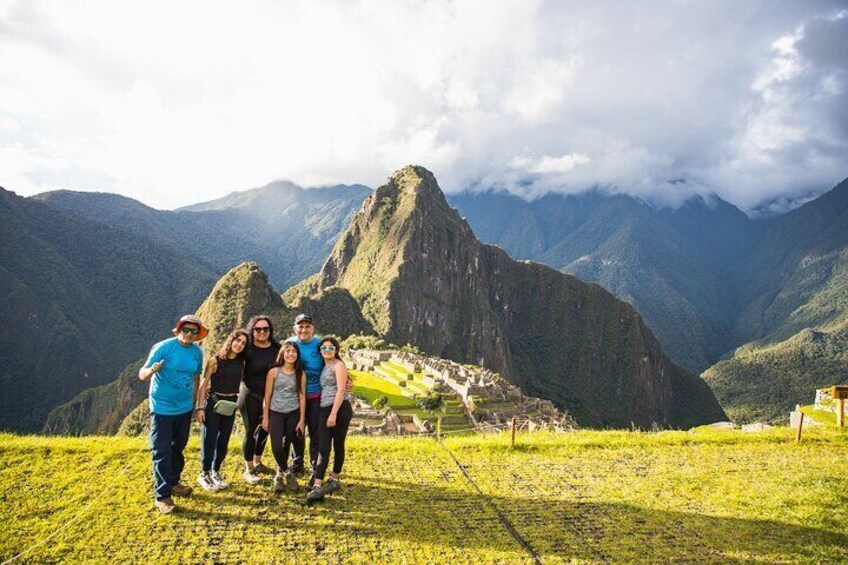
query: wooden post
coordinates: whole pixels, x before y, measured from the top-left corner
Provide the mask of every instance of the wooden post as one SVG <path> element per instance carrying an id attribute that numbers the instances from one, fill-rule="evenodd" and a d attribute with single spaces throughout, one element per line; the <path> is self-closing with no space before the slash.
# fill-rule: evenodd
<path id="1" fill-rule="evenodd" d="M 840 428 L 844 426 L 844 404 L 845 400 L 841 398 L 837 400 L 837 424 Z"/>
<path id="2" fill-rule="evenodd" d="M 804 413 L 799 410 L 800 414 L 800 416 L 798 426 L 796 432 L 796 442 L 800 442 L 801 440 L 802 431 L 804 419 Z"/>
<path id="3" fill-rule="evenodd" d="M 511 428 L 511 449 L 514 449 L 515 445 L 516 423 L 517 420 L 515 416 L 512 417 Z"/>

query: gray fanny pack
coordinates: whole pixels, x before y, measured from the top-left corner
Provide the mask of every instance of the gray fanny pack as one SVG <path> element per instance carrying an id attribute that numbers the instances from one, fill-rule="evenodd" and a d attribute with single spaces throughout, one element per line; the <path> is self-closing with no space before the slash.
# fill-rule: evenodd
<path id="1" fill-rule="evenodd" d="M 233 416 L 237 408 L 237 404 L 235 400 L 229 400 L 215 395 L 213 407 L 214 412 L 225 417 Z"/>

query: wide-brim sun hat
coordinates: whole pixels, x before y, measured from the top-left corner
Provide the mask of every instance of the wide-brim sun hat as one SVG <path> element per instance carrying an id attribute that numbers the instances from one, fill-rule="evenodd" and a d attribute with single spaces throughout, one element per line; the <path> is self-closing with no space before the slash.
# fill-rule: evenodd
<path id="1" fill-rule="evenodd" d="M 180 332 L 181 328 L 185 323 L 189 323 L 197 325 L 199 327 L 200 331 L 197 338 L 199 340 L 205 338 L 208 334 L 208 330 L 197 316 L 193 315 L 185 315 L 180 318 L 175 327 L 172 331 L 172 333 L 177 334 Z"/>

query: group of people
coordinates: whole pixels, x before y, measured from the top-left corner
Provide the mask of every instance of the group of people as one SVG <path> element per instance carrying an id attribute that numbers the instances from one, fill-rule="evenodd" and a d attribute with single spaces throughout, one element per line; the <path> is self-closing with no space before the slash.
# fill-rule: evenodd
<path id="1" fill-rule="evenodd" d="M 353 414 L 349 396 L 352 384 L 346 367 L 340 356 L 341 346 L 334 336 L 316 337 L 313 318 L 307 314 L 299 314 L 294 321 L 294 334 L 282 343 L 275 339 L 272 321 L 267 315 L 253 316 L 245 329 L 233 329 L 203 371 L 203 350 L 196 344 L 207 336 L 208 330 L 197 316 L 187 315 L 180 318 L 172 332 L 176 336 L 155 344 L 139 372 L 141 381 L 149 381 L 150 439 L 153 468 L 155 506 L 162 513 L 171 513 L 175 507 L 173 496 L 190 496 L 193 488 L 181 482 L 185 461 L 184 454 L 193 418 L 201 424 L 201 472 L 197 481 L 204 490 L 215 492 L 226 488 L 230 485 L 221 474 L 237 412 L 245 425 L 241 451 L 245 462 L 243 478 L 250 486 L 261 483 L 260 474 L 273 472 L 261 460 L 269 438 L 276 465 L 274 492 L 298 489 L 297 477 L 305 475 L 306 433 L 309 437 L 309 458 L 312 469 L 306 501 L 313 504 L 341 487 L 340 478 L 345 457 L 345 439 Z M 333 464 L 329 479 L 325 480 L 332 450 Z"/>

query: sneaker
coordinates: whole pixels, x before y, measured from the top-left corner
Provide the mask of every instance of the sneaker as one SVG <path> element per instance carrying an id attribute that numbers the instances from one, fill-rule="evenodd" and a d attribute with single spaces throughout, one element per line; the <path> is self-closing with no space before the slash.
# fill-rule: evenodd
<path id="1" fill-rule="evenodd" d="M 211 476 L 212 482 L 216 484 L 219 489 L 225 489 L 229 487 L 229 483 L 220 475 L 218 471 L 212 469 Z"/>
<path id="2" fill-rule="evenodd" d="M 253 470 L 255 474 L 270 474 L 275 471 L 261 463 L 259 463 L 254 466 Z"/>
<path id="3" fill-rule="evenodd" d="M 176 507 L 172 498 L 169 497 L 161 500 L 154 500 L 154 507 L 159 510 L 161 514 L 170 514 Z"/>
<path id="4" fill-rule="evenodd" d="M 306 498 L 307 503 L 312 503 L 320 501 L 324 499 L 324 492 L 322 486 L 314 485 L 311 489 L 307 495 Z"/>
<path id="5" fill-rule="evenodd" d="M 260 483 L 261 479 L 257 473 L 254 470 L 246 469 L 243 474 L 243 477 L 246 482 L 251 485 L 256 485 Z"/>
<path id="6" fill-rule="evenodd" d="M 298 487 L 297 481 L 293 474 L 293 473 L 287 471 L 285 474 L 285 480 L 286 482 L 285 487 L 290 491 L 297 491 Z"/>
<path id="7" fill-rule="evenodd" d="M 277 494 L 281 493 L 284 489 L 284 485 L 283 476 L 278 473 L 274 478 L 273 490 Z"/>
<path id="8" fill-rule="evenodd" d="M 213 480 L 210 471 L 204 471 L 200 473 L 197 482 L 202 488 L 207 491 L 214 492 L 218 490 L 218 486 L 216 484 Z"/>
<path id="9" fill-rule="evenodd" d="M 338 479 L 330 478 L 322 485 L 322 489 L 325 494 L 329 494 L 337 490 L 341 487 L 341 483 Z"/>
<path id="10" fill-rule="evenodd" d="M 172 486 L 172 494 L 179 497 L 188 497 L 193 493 L 193 488 L 189 486 L 179 483 Z"/>

